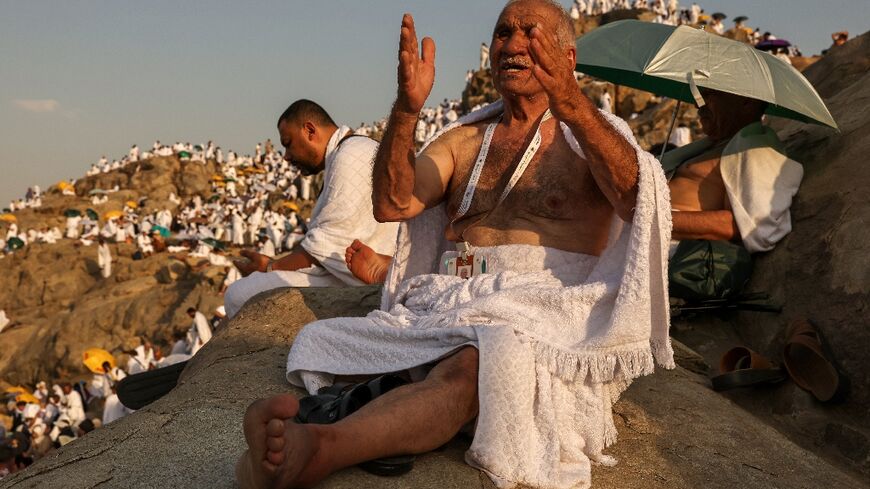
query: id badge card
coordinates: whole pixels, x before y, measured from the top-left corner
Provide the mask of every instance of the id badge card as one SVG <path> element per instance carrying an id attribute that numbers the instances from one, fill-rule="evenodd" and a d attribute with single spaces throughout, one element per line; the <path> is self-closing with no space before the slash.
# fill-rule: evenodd
<path id="1" fill-rule="evenodd" d="M 447 275 L 456 276 L 465 279 L 483 274 L 488 272 L 488 264 L 485 256 L 481 254 L 465 254 L 458 257 L 451 258 L 446 261 L 446 271 Z"/>

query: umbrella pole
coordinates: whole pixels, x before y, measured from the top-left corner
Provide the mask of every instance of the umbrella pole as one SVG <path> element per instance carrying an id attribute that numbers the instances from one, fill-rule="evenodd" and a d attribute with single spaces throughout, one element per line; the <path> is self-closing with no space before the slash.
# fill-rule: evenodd
<path id="1" fill-rule="evenodd" d="M 669 130 L 666 137 L 665 141 L 662 146 L 662 150 L 659 159 L 661 161 L 666 151 L 667 145 L 675 125 L 676 120 L 678 115 L 681 103 L 681 100 L 678 100 L 673 115 Z"/>

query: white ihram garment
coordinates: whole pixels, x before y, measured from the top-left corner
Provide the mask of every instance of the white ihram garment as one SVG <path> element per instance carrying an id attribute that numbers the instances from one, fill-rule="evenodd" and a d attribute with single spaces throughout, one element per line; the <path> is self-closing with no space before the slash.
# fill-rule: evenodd
<path id="1" fill-rule="evenodd" d="M 256 272 L 233 283 L 225 293 L 225 305 L 228 317 L 232 318 L 250 298 L 261 292 L 282 287 L 308 287 L 359 286 L 365 284 L 350 273 L 345 260 L 345 250 L 355 239 L 359 239 L 380 254 L 393 255 L 398 223 L 379 223 L 373 218 L 372 201 L 372 166 L 378 143 L 366 137 L 350 137 L 342 142 L 342 138 L 351 131 L 347 126 L 341 126 L 331 137 L 326 147 L 323 189 L 312 212 L 307 233 L 299 245 L 318 261 L 317 265 L 294 271 L 275 271 L 267 273 Z"/>
<path id="2" fill-rule="evenodd" d="M 381 308 L 362 318 L 338 318 L 312 322 L 299 333 L 288 356 L 287 377 L 292 384 L 306 387 L 310 393 L 332 382 L 334 375 L 373 374 L 404 370 L 434 362 L 467 344 L 479 349 L 479 408 L 475 436 L 465 461 L 485 471 L 501 488 L 523 483 L 533 487 L 584 488 L 591 484 L 591 462 L 616 463 L 601 452 L 617 438 L 610 406 L 635 377 L 652 373 L 655 363 L 669 368 L 674 366 L 670 342 L 666 276 L 667 250 L 671 227 L 668 186 L 658 161 L 638 147 L 626 123 L 610 114 L 600 112 L 636 149 L 639 167 L 638 196 L 632 223 L 613 218 L 608 245 L 599 258 L 547 248 L 524 245 L 509 245 L 477 250 L 491 263 L 492 273 L 467 279 L 435 274 L 448 244 L 442 236 L 448 219 L 442 204 L 401 225 L 397 250 L 385 284 Z M 502 110 L 499 102 L 466 116 L 446 129 L 496 116 Z M 561 125 L 564 136 L 576 153 L 583 153 L 567 126 Z"/>

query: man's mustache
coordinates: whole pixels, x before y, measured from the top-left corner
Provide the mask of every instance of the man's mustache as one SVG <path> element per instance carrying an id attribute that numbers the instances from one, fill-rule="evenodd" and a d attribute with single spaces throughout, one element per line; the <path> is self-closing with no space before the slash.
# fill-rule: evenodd
<path id="1" fill-rule="evenodd" d="M 533 64 L 530 58 L 521 56 L 512 56 L 501 60 L 500 65 L 502 67 L 509 67 L 516 66 L 526 68 L 530 68 Z"/>

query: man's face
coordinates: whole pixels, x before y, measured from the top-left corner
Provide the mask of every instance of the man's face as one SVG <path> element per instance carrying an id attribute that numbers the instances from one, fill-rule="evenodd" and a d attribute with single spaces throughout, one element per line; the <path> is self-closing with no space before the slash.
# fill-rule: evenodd
<path id="1" fill-rule="evenodd" d="M 543 93 L 543 88 L 532 72 L 533 63 L 530 50 L 530 32 L 539 23 L 543 30 L 552 34 L 556 33 L 557 17 L 553 10 L 535 1 L 517 2 L 503 10 L 494 29 L 490 49 L 492 76 L 495 87 L 499 93 L 527 96 Z"/>
<path id="2" fill-rule="evenodd" d="M 284 148 L 284 159 L 298 168 L 305 175 L 315 174 L 321 170 L 324 156 L 325 148 L 319 148 L 314 140 L 313 128 L 310 123 L 299 124 L 293 121 L 284 120 L 279 123 L 278 130 L 281 143 Z"/>
<path id="3" fill-rule="evenodd" d="M 700 92 L 706 104 L 697 111 L 704 133 L 713 140 L 732 135 L 746 124 L 747 114 L 754 114 L 758 109 L 756 101 L 732 94 L 701 88 Z"/>

